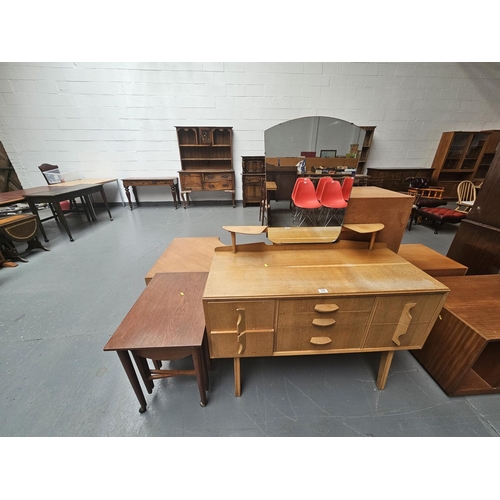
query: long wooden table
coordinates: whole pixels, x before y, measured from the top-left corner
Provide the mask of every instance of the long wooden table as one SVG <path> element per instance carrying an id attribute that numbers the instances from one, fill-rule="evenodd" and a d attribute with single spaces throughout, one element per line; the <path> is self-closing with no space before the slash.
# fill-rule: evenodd
<path id="1" fill-rule="evenodd" d="M 203 303 L 211 358 L 234 358 L 235 394 L 241 395 L 240 358 L 259 356 L 283 356 L 367 352 L 382 352 L 377 382 L 378 389 L 384 389 L 395 350 L 421 349 L 441 309 L 448 291 L 447 287 L 394 253 L 381 243 L 375 243 L 372 250 L 368 250 L 366 242 L 340 241 L 334 244 L 268 245 L 262 243 L 238 245 L 236 254 L 231 247 L 216 247 L 203 297 Z"/>
<path id="2" fill-rule="evenodd" d="M 178 181 L 178 177 L 131 177 L 122 179 L 123 184 L 131 211 L 133 207 L 132 201 L 129 189 L 131 186 L 137 206 L 139 207 L 140 203 L 137 191 L 137 187 L 144 186 L 170 186 L 170 189 L 174 203 L 174 208 L 177 209 L 178 203 L 180 206 L 180 201 Z"/>

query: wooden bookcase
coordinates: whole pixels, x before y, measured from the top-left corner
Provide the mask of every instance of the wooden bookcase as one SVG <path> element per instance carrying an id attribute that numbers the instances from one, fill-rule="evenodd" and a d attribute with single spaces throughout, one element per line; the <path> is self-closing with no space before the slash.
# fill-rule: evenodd
<path id="1" fill-rule="evenodd" d="M 356 173 L 359 174 L 363 174 L 364 172 L 366 163 L 368 156 L 369 151 L 372 143 L 375 130 L 376 126 L 360 126 L 361 129 L 365 130 L 365 136 L 361 151 Z"/>
<path id="2" fill-rule="evenodd" d="M 242 175 L 243 207 L 245 207 L 249 204 L 259 204 L 261 199 L 261 183 L 265 176 L 265 156 L 242 156 Z"/>
<path id="3" fill-rule="evenodd" d="M 433 185 L 445 188 L 444 198 L 451 199 L 457 199 L 457 185 L 464 180 L 470 180 L 478 185 L 483 181 L 490 166 L 500 141 L 500 130 L 487 130 L 485 131 L 456 131 L 443 133 L 432 164 L 433 171 L 432 180 Z"/>
<path id="4" fill-rule="evenodd" d="M 235 178 L 232 160 L 232 127 L 184 127 L 176 127 L 182 170 L 178 171 L 180 180 L 182 198 L 185 202 L 184 194 L 188 196 L 193 191 L 223 191 L 232 194 L 233 208 L 235 204 Z"/>

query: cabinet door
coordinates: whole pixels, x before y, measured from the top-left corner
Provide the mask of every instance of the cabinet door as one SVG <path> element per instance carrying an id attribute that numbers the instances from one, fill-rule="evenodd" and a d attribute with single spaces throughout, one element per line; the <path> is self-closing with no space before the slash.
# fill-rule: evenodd
<path id="1" fill-rule="evenodd" d="M 389 347 L 419 348 L 424 344 L 444 299 L 442 295 L 426 294 L 428 295 L 404 295 L 379 297 L 376 302 L 373 316 L 363 348 Z"/>
<path id="2" fill-rule="evenodd" d="M 187 190 L 191 189 L 194 190 L 200 190 L 202 185 L 202 177 L 200 173 L 193 173 L 179 172 L 180 179 L 181 183 L 181 190 Z"/>
<path id="3" fill-rule="evenodd" d="M 274 301 L 248 301 L 210 302 L 206 301 L 204 305 L 205 317 L 207 328 L 210 354 L 212 358 L 247 357 L 256 356 L 269 356 L 273 354 L 274 334 L 274 315 L 275 305 Z"/>

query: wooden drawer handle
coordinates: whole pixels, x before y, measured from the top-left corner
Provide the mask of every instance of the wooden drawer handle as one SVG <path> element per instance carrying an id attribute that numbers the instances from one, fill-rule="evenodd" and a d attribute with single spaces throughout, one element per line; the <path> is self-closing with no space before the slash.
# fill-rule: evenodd
<path id="1" fill-rule="evenodd" d="M 407 303 L 403 308 L 398 324 L 393 335 L 392 340 L 398 347 L 402 344 L 399 339 L 402 335 L 406 334 L 410 325 L 412 318 L 410 311 L 417 303 Z"/>
<path id="2" fill-rule="evenodd" d="M 315 305 L 314 309 L 316 312 L 325 313 L 333 312 L 338 310 L 339 306 L 335 304 L 318 304 L 316 305 Z"/>
<path id="3" fill-rule="evenodd" d="M 330 326 L 336 323 L 336 321 L 332 318 L 315 318 L 312 322 L 312 324 L 316 326 L 323 327 Z"/>
<path id="4" fill-rule="evenodd" d="M 313 337 L 310 339 L 310 343 L 316 345 L 325 345 L 330 343 L 333 341 L 328 337 Z"/>
<path id="5" fill-rule="evenodd" d="M 246 347 L 246 312 L 244 308 L 237 308 L 236 311 L 238 312 L 237 325 L 237 333 L 238 351 L 238 355 L 241 355 L 245 351 Z"/>

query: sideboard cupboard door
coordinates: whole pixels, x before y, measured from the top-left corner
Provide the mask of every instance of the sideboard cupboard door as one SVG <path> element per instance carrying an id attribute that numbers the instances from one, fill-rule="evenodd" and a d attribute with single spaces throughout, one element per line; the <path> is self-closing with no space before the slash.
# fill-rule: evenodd
<path id="1" fill-rule="evenodd" d="M 273 355 L 274 337 L 274 317 L 275 303 L 272 299 L 268 301 L 256 301 L 212 302 L 204 303 L 207 329 L 210 334 L 208 338 L 211 358 L 226 358 L 258 356 L 269 356 Z M 242 316 L 240 311 L 244 311 L 244 324 L 238 324 Z"/>
<path id="2" fill-rule="evenodd" d="M 403 295 L 378 297 L 374 313 L 363 348 L 389 347 L 394 348 L 413 348 L 417 349 L 422 347 L 438 314 L 441 309 L 445 299 L 442 295 L 430 294 L 426 295 Z"/>

